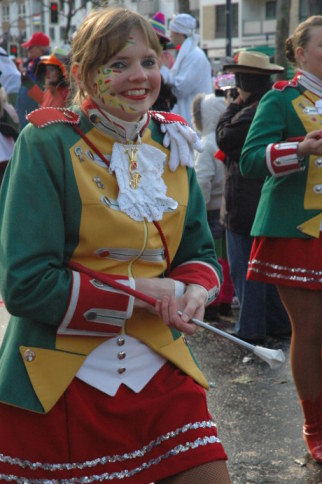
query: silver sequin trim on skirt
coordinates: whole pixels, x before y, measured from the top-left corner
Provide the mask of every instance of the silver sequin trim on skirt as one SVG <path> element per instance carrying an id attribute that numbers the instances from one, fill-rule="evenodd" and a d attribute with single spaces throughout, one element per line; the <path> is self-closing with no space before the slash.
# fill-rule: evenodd
<path id="1" fill-rule="evenodd" d="M 306 282 L 322 282 L 322 271 L 309 270 L 309 269 L 297 267 L 292 268 L 266 262 L 262 262 L 253 258 L 249 263 L 248 268 L 249 272 L 255 272 L 273 278 L 293 281 Z M 286 274 L 282 274 L 283 270 Z M 278 272 L 271 272 L 274 271 L 280 271 Z"/>
<path id="2" fill-rule="evenodd" d="M 0 454 L 0 462 L 17 465 L 23 468 L 29 468 L 33 470 L 41 469 L 51 471 L 60 471 L 78 469 L 91 468 L 101 464 L 102 465 L 115 462 L 121 462 L 143 456 L 161 443 L 187 431 L 202 428 L 206 428 L 217 427 L 213 421 L 203 421 L 187 424 L 184 426 L 159 437 L 137 451 L 120 455 L 108 456 L 80 463 L 69 463 L 53 464 L 36 462 L 32 462 L 28 460 L 23 460 Z M 143 463 L 142 465 L 131 470 L 124 470 L 119 472 L 105 473 L 99 475 L 85 476 L 80 478 L 64 479 L 35 479 L 29 480 L 28 478 L 20 477 L 10 474 L 0 474 L 0 479 L 6 482 L 28 483 L 37 484 L 51 484 L 60 483 L 64 484 L 71 483 L 88 483 L 116 479 L 122 479 L 130 477 L 161 462 L 163 460 L 173 455 L 177 455 L 181 453 L 204 445 L 220 443 L 220 438 L 213 436 L 208 437 L 199 438 L 192 442 L 186 442 L 185 445 L 178 445 L 165 454 Z"/>

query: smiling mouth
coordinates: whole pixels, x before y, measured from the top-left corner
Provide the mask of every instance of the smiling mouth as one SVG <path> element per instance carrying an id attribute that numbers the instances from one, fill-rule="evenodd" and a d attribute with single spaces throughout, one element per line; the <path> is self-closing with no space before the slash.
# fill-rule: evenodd
<path id="1" fill-rule="evenodd" d="M 123 96 L 127 98 L 134 99 L 141 99 L 145 98 L 148 94 L 149 91 L 146 89 L 132 89 L 123 93 Z"/>

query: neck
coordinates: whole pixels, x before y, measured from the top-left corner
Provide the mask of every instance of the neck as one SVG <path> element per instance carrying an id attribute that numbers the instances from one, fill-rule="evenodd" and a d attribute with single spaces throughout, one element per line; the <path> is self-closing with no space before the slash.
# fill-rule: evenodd
<path id="1" fill-rule="evenodd" d="M 142 116 L 140 120 L 131 122 L 123 120 L 98 107 L 96 104 L 92 103 L 86 109 L 90 121 L 100 130 L 106 133 L 116 139 L 122 142 L 135 141 L 141 136 L 149 121 L 149 117 L 148 113 Z"/>

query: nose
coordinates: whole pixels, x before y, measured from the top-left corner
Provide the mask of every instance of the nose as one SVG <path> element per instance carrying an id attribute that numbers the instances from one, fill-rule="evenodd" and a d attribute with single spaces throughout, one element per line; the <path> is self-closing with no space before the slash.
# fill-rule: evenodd
<path id="1" fill-rule="evenodd" d="M 129 77 L 131 81 L 143 81 L 147 79 L 147 75 L 145 70 L 141 63 L 136 63 L 132 66 L 130 75 Z"/>

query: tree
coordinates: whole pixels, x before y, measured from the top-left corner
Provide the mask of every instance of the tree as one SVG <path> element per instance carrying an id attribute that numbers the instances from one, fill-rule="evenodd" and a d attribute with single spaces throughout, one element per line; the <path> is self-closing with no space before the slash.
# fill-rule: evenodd
<path id="1" fill-rule="evenodd" d="M 289 20 L 290 4 L 290 0 L 277 0 L 276 23 L 275 49 L 275 62 L 285 68 L 285 72 L 277 74 L 276 77 L 278 79 L 285 79 L 286 77 L 287 61 L 285 53 L 285 42 L 289 35 Z"/>

